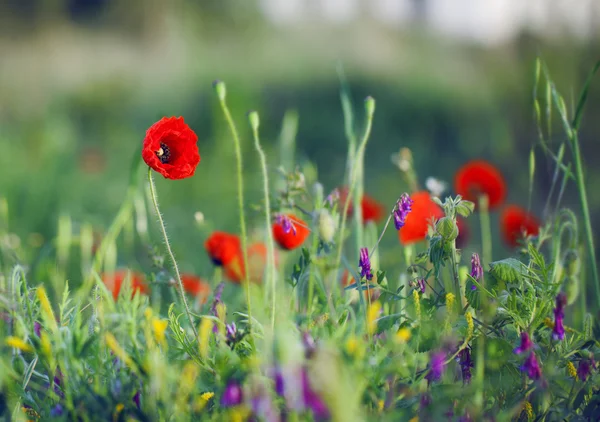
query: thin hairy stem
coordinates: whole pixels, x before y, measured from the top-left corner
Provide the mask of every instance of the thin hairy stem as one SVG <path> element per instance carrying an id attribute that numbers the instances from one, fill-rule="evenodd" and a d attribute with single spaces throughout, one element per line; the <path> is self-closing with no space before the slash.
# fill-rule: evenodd
<path id="1" fill-rule="evenodd" d="M 198 334 L 185 296 L 185 293 L 178 266 L 174 255 L 172 251 L 162 216 L 159 207 L 156 190 L 152 175 L 152 170 L 149 166 L 148 171 L 148 178 L 151 196 L 154 207 L 162 233 L 165 244 L 175 273 L 181 299 L 195 337 L 198 338 Z"/>
<path id="2" fill-rule="evenodd" d="M 265 221 L 267 237 L 268 261 L 268 272 L 267 284 L 271 286 L 271 324 L 273 329 L 275 325 L 276 303 L 276 288 L 277 272 L 275 262 L 275 249 L 273 236 L 271 228 L 271 213 L 269 191 L 269 183 L 266 156 L 260 144 L 258 129 L 259 125 L 257 113 L 253 112 L 249 115 L 252 128 L 255 148 L 259 156 L 263 178 L 264 202 Z"/>

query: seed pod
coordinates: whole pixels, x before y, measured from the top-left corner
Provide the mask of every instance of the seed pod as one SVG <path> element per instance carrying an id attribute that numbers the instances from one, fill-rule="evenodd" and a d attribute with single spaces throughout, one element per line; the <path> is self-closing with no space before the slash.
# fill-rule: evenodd
<path id="1" fill-rule="evenodd" d="M 332 242 L 335 235 L 336 229 L 336 225 L 335 221 L 327 209 L 321 209 L 319 213 L 318 220 L 319 235 L 322 241 L 326 243 Z"/>
<path id="2" fill-rule="evenodd" d="M 576 277 L 579 275 L 581 267 L 581 261 L 578 254 L 576 250 L 572 249 L 568 249 L 564 255 L 563 260 L 563 267 L 565 268 L 565 272 L 567 277 Z"/>
<path id="3" fill-rule="evenodd" d="M 445 240 L 450 241 L 455 240 L 458 236 L 459 231 L 456 223 L 453 218 L 447 217 L 443 217 L 437 222 L 436 226 L 436 230 Z"/>
<path id="4" fill-rule="evenodd" d="M 568 305 L 572 305 L 577 299 L 579 295 L 580 290 L 579 286 L 580 282 L 579 277 L 571 276 L 565 277 L 564 285 L 564 289 L 567 296 L 567 301 Z"/>

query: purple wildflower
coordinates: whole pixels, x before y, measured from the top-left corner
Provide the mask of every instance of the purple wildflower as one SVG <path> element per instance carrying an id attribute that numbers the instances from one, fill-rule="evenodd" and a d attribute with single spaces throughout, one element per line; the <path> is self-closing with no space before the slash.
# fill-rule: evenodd
<path id="1" fill-rule="evenodd" d="M 527 332 L 523 331 L 521 334 L 521 342 L 519 346 L 513 350 L 513 353 L 518 354 L 520 354 L 529 351 L 534 345 L 529 336 Z"/>
<path id="2" fill-rule="evenodd" d="M 133 399 L 132 400 L 138 409 L 138 410 L 141 409 L 141 392 L 142 391 L 138 390 L 133 397 Z"/>
<path id="3" fill-rule="evenodd" d="M 313 356 L 316 350 L 316 344 L 314 339 L 309 332 L 304 332 L 302 335 L 302 343 L 304 347 L 305 352 L 305 356 L 308 360 L 309 359 Z"/>
<path id="4" fill-rule="evenodd" d="M 394 222 L 396 230 L 399 230 L 405 225 L 407 216 L 411 212 L 412 208 L 413 201 L 407 193 L 403 193 L 399 200 L 397 201 L 396 206 L 393 213 L 394 218 Z"/>
<path id="5" fill-rule="evenodd" d="M 237 339 L 237 328 L 235 322 L 230 323 L 232 324 L 226 324 L 226 343 L 230 345 L 235 343 Z"/>
<path id="6" fill-rule="evenodd" d="M 63 406 L 59 403 L 58 403 L 51 409 L 50 414 L 51 417 L 59 417 L 63 415 L 64 414 L 64 410 Z"/>
<path id="7" fill-rule="evenodd" d="M 426 289 L 426 282 L 424 278 L 419 278 L 417 281 L 417 285 L 421 293 L 425 293 Z"/>
<path id="8" fill-rule="evenodd" d="M 225 389 L 221 398 L 221 405 L 224 407 L 231 407 L 239 405 L 243 402 L 243 392 L 241 387 L 238 383 L 234 382 L 229 382 Z"/>
<path id="9" fill-rule="evenodd" d="M 297 232 L 295 227 L 293 223 L 289 217 L 283 214 L 278 214 L 276 218 L 276 223 L 280 225 L 281 225 L 282 228 L 285 234 L 292 232 L 294 236 L 295 236 Z"/>
<path id="10" fill-rule="evenodd" d="M 561 292 L 557 295 L 556 300 L 556 306 L 554 310 L 555 323 L 553 328 L 552 337 L 555 340 L 564 340 L 565 332 L 563 320 L 565 315 L 564 313 L 564 309 L 567 303 L 567 299 L 566 294 Z"/>
<path id="11" fill-rule="evenodd" d="M 34 332 L 35 334 L 38 338 L 41 337 L 41 324 L 39 322 L 35 321 L 34 324 Z"/>
<path id="12" fill-rule="evenodd" d="M 445 367 L 446 353 L 441 351 L 431 354 L 430 365 L 430 369 L 428 373 L 425 378 L 430 382 L 428 383 L 439 380 L 443 374 Z"/>
<path id="13" fill-rule="evenodd" d="M 420 401 L 420 406 L 421 408 L 425 408 L 429 406 L 432 402 L 432 398 L 430 394 L 429 393 L 425 393 L 421 396 Z"/>
<path id="14" fill-rule="evenodd" d="M 482 268 L 479 255 L 477 253 L 473 253 L 471 259 L 471 272 L 470 274 L 472 278 L 479 282 L 483 275 L 483 268 Z M 476 286 L 474 285 L 470 287 L 472 290 L 476 290 Z"/>
<path id="15" fill-rule="evenodd" d="M 311 410 L 316 421 L 326 420 L 330 418 L 330 414 L 326 404 L 318 394 L 311 387 L 307 369 L 305 368 L 298 368 L 299 370 L 288 372 L 285 378 L 282 370 L 276 370 L 274 375 L 275 385 L 275 392 L 280 396 L 284 398 L 288 409 L 300 412 L 304 410 Z"/>
<path id="16" fill-rule="evenodd" d="M 597 369 L 595 360 L 594 360 L 593 356 L 589 359 L 584 359 L 580 360 L 577 370 L 577 375 L 582 381 L 586 381 L 590 375 L 592 370 Z"/>
<path id="17" fill-rule="evenodd" d="M 539 380 L 542 374 L 540 366 L 536 356 L 534 352 L 531 352 L 521 367 L 521 371 L 527 372 L 528 377 L 533 380 Z"/>
<path id="18" fill-rule="evenodd" d="M 334 205 L 334 204 L 338 199 L 339 201 L 340 194 L 339 196 L 339 191 L 338 189 L 334 189 L 325 199 L 325 202 L 329 204 L 332 209 Z"/>
<path id="19" fill-rule="evenodd" d="M 471 369 L 474 365 L 472 360 L 471 355 L 470 349 L 467 347 L 460 351 L 459 356 L 459 363 L 461 368 L 462 378 L 464 384 L 469 384 L 471 380 L 472 375 L 471 373 Z"/>
<path id="20" fill-rule="evenodd" d="M 368 249 L 366 248 L 360 248 L 360 255 L 359 264 L 361 277 L 363 277 L 370 281 L 373 277 L 371 270 L 371 266 Z"/>
<path id="21" fill-rule="evenodd" d="M 311 388 L 307 370 L 303 368 L 302 375 L 302 391 L 304 403 L 307 409 L 312 410 L 315 420 L 320 421 L 329 419 L 330 415 L 329 411 L 325 403 L 319 395 L 315 392 Z"/>
<path id="22" fill-rule="evenodd" d="M 213 298 L 213 302 L 211 306 L 211 314 L 216 317 L 218 318 L 219 317 L 217 309 L 218 305 L 223 302 L 222 301 L 221 299 L 224 287 L 224 282 L 222 282 L 218 284 L 218 285 L 215 289 L 214 295 Z M 214 324 L 213 327 L 213 333 L 217 333 L 219 331 L 218 324 Z"/>

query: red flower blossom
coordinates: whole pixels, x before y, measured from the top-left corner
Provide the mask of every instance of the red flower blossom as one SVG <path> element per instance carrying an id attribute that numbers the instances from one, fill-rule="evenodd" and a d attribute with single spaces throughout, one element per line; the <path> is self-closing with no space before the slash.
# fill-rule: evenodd
<path id="1" fill-rule="evenodd" d="M 210 293 L 211 289 L 209 284 L 198 277 L 192 274 L 182 274 L 181 277 L 184 290 L 193 296 L 197 298 L 198 302 L 202 304 L 206 303 L 208 297 Z"/>
<path id="2" fill-rule="evenodd" d="M 142 149 L 142 157 L 148 166 L 169 179 L 181 179 L 189 177 L 193 175 L 200 160 L 197 144 L 197 137 L 193 130 L 185 123 L 183 117 L 164 117 L 154 124 L 147 130 Z"/>
<path id="3" fill-rule="evenodd" d="M 300 247 L 306 239 L 310 233 L 310 231 L 306 223 L 299 218 L 291 214 L 287 214 L 280 217 L 272 226 L 273 235 L 276 241 L 283 249 L 290 250 Z"/>
<path id="4" fill-rule="evenodd" d="M 111 274 L 103 274 L 101 278 L 108 289 L 112 294 L 115 301 L 117 300 L 124 280 L 129 276 L 130 278 L 130 284 L 133 292 L 132 297 L 137 293 L 148 294 L 149 290 L 148 286 L 143 281 L 143 276 L 138 273 L 132 272 L 128 270 L 118 270 Z"/>
<path id="5" fill-rule="evenodd" d="M 462 166 L 455 175 L 455 189 L 456 193 L 461 195 L 464 199 L 477 203 L 480 195 L 487 195 L 489 202 L 489 209 L 495 209 L 503 203 L 506 196 L 506 184 L 502 175 L 498 169 L 486 161 L 482 160 L 473 160 Z"/>
<path id="6" fill-rule="evenodd" d="M 400 242 L 404 245 L 415 243 L 423 240 L 427 237 L 428 228 L 432 219 L 438 219 L 444 216 L 442 209 L 432 200 L 429 191 L 420 191 L 410 195 L 413 201 L 411 213 L 407 216 L 405 225 L 398 231 Z"/>
<path id="7" fill-rule="evenodd" d="M 501 227 L 504 240 L 509 246 L 514 247 L 518 246 L 519 240 L 523 238 L 523 235 L 528 236 L 534 236 L 538 234 L 540 225 L 536 217 L 529 213 L 524 209 L 516 205 L 509 205 L 504 208 L 501 215 Z"/>
<path id="8" fill-rule="evenodd" d="M 363 220 L 364 224 L 370 221 L 377 222 L 381 221 L 385 214 L 385 209 L 379 202 L 364 193 L 361 203 L 361 205 Z M 342 211 L 348 196 L 348 188 L 342 188 L 338 191 L 340 192 L 339 206 Z M 349 205 L 347 215 L 350 216 L 353 214 L 353 205 L 352 201 Z"/>
<path id="9" fill-rule="evenodd" d="M 249 277 L 250 281 L 256 283 L 260 284 L 262 281 L 267 263 L 267 257 L 268 253 L 266 245 L 263 243 L 254 243 L 248 247 Z M 243 258 L 241 250 L 239 254 L 228 266 L 225 267 L 225 274 L 232 282 L 241 283 L 245 278 L 245 274 L 243 262 Z M 278 262 L 277 255 L 275 255 L 275 265 L 277 266 Z"/>
<path id="10" fill-rule="evenodd" d="M 241 256 L 241 244 L 238 236 L 224 232 L 218 231 L 214 231 L 211 235 L 205 242 L 204 246 L 209 256 L 215 265 L 225 267 L 230 265 L 237 257 Z"/>

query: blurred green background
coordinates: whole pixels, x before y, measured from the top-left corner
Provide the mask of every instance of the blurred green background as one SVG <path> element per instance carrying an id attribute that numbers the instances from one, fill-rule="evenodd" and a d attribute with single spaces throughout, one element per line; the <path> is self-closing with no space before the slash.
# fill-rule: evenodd
<path id="1" fill-rule="evenodd" d="M 202 160 L 193 179 L 174 182 L 156 178 L 159 196 L 175 249 L 184 269 L 208 276 L 212 270 L 202 248 L 206 232 L 194 230 L 194 212 L 203 211 L 208 229 L 237 230 L 235 171 L 232 143 L 210 84 L 217 78 L 227 82 L 228 100 L 243 137 L 248 204 L 260 201 L 260 176 L 245 114 L 250 109 L 260 111 L 261 131 L 274 181 L 280 164 L 278 140 L 285 111 L 298 111 L 297 161 L 314 164 L 327 192 L 343 182 L 346 148 L 337 69 L 341 62 L 349 83 L 360 127 L 363 97 L 370 94 L 378 101 L 373 131 L 366 155 L 366 192 L 390 208 L 407 186 L 390 157 L 402 147 L 411 148 L 421 185 L 429 175 L 451 183 L 455 171 L 467 160 L 480 157 L 494 161 L 505 175 L 509 186 L 509 201 L 528 206 L 528 153 L 538 139 L 533 110 L 534 65 L 536 56 L 543 58 L 571 108 L 594 62 L 600 58 L 599 9 L 593 0 L 541 1 L 498 0 L 482 1 L 398 0 L 199 0 L 8 0 L 0 3 L 0 191 L 10 206 L 10 231 L 20 236 L 23 245 L 35 251 L 56 234 L 58 215 L 69 214 L 77 225 L 87 220 L 101 232 L 109 225 L 125 195 L 131 158 L 143 139 L 146 128 L 164 115 L 182 115 L 197 133 Z M 592 85 L 581 135 L 591 188 L 600 182 L 598 136 L 600 129 L 600 85 Z M 551 182 L 552 164 L 538 149 L 532 209 L 540 217 Z M 600 227 L 600 194 L 589 188 L 594 227 Z M 401 251 L 393 232 L 384 239 L 392 257 Z M 259 211 L 249 208 L 249 225 L 258 227 L 262 219 Z M 471 248 L 478 248 L 477 220 L 472 218 Z M 577 198 L 571 189 L 563 202 L 578 211 Z M 555 149 L 563 137 L 558 125 L 551 136 Z M 494 257 L 502 258 L 499 242 Z"/>

